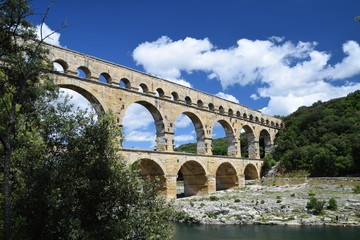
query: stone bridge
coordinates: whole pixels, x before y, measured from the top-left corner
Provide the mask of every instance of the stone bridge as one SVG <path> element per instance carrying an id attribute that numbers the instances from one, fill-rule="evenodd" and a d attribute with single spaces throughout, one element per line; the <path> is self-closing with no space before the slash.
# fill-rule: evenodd
<path id="1" fill-rule="evenodd" d="M 245 179 L 259 179 L 262 162 L 260 158 L 259 142 L 262 138 L 265 155 L 269 152 L 274 142 L 274 138 L 283 124 L 281 120 L 267 115 L 239 104 L 187 87 L 109 62 L 70 50 L 50 45 L 46 45 L 50 49 L 49 58 L 58 67 L 51 75 L 57 85 L 63 88 L 67 88 L 75 91 L 82 95 L 101 112 L 111 111 L 115 114 L 117 123 L 121 126 L 127 108 L 134 103 L 144 106 L 153 116 L 156 127 L 156 150 L 122 148 L 122 155 L 129 164 L 138 163 L 141 176 L 159 177 L 160 181 L 159 191 L 166 195 L 170 199 L 176 197 L 176 181 L 179 175 L 183 178 L 185 196 L 210 193 L 220 190 L 244 186 Z M 194 125 L 197 137 L 197 154 L 174 152 L 174 136 L 175 120 L 182 114 L 188 115 Z M 228 145 L 227 156 L 212 156 L 212 135 L 213 127 L 218 122 L 224 128 Z M 246 133 L 248 148 L 248 158 L 242 157 L 240 145 L 240 135 L 242 131 Z M 78 71 L 84 72 L 85 76 L 80 77 Z"/>

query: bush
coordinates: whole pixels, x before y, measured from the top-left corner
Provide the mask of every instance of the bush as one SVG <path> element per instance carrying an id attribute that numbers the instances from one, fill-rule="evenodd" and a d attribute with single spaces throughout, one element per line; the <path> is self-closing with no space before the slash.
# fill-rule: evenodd
<path id="1" fill-rule="evenodd" d="M 261 204 L 264 204 L 265 202 L 265 200 L 261 200 Z"/>
<path id="2" fill-rule="evenodd" d="M 210 196 L 210 201 L 217 201 L 220 199 L 216 196 Z"/>
<path id="3" fill-rule="evenodd" d="M 325 202 L 324 201 L 320 201 L 315 198 L 316 197 L 311 197 L 309 201 L 306 206 L 307 209 L 312 211 L 314 215 L 319 215 L 323 213 L 323 208 L 325 204 Z"/>
<path id="4" fill-rule="evenodd" d="M 295 197 L 295 193 L 293 193 L 289 196 L 294 197 Z"/>
<path id="5" fill-rule="evenodd" d="M 353 192 L 356 194 L 360 194 L 360 185 L 358 185 L 353 188 Z"/>
<path id="6" fill-rule="evenodd" d="M 311 192 L 310 192 L 307 194 L 311 197 L 314 197 L 315 195 L 315 193 Z"/>
<path id="7" fill-rule="evenodd" d="M 234 202 L 237 203 L 242 201 L 239 199 L 235 199 Z"/>
<path id="8" fill-rule="evenodd" d="M 338 208 L 337 202 L 335 198 L 331 198 L 328 203 L 327 209 L 332 210 L 337 210 Z"/>
<path id="9" fill-rule="evenodd" d="M 283 200 L 279 199 L 275 202 L 277 203 L 281 203 L 282 201 Z"/>

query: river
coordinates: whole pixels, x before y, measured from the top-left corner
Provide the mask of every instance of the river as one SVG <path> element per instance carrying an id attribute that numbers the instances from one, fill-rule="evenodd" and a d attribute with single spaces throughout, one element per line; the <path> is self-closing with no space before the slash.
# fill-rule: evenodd
<path id="1" fill-rule="evenodd" d="M 237 239 L 242 240 L 317 240 L 360 240 L 360 227 L 345 227 L 323 226 L 281 226 L 259 225 L 194 225 L 177 223 L 175 226 L 176 232 L 173 240 L 233 240 Z"/>

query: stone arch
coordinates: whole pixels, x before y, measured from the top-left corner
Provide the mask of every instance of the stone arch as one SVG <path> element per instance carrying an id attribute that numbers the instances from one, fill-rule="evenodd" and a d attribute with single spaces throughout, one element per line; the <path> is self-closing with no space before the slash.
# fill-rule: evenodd
<path id="1" fill-rule="evenodd" d="M 238 186 L 239 185 L 239 181 L 236 170 L 235 169 L 232 164 L 228 162 L 223 162 L 218 168 L 216 172 L 216 190 L 224 190 L 233 188 Z"/>
<path id="2" fill-rule="evenodd" d="M 214 104 L 210 103 L 208 104 L 208 108 L 210 111 L 214 111 L 215 107 L 214 108 Z"/>
<path id="3" fill-rule="evenodd" d="M 202 108 L 203 106 L 203 102 L 200 100 L 198 100 L 197 103 L 197 107 Z"/>
<path id="4" fill-rule="evenodd" d="M 219 108 L 219 112 L 220 114 L 224 114 L 225 111 L 223 107 L 221 105 Z"/>
<path id="5" fill-rule="evenodd" d="M 188 96 L 186 96 L 185 99 L 185 104 L 191 105 L 192 103 L 192 101 L 190 97 Z"/>
<path id="6" fill-rule="evenodd" d="M 194 126 L 197 138 L 196 137 L 197 143 L 197 152 L 198 154 L 202 154 L 206 153 L 206 149 L 211 146 L 207 146 L 205 142 L 205 133 L 203 125 L 199 117 L 195 114 L 191 112 L 185 112 L 181 113 L 183 114 L 190 118 Z"/>
<path id="7" fill-rule="evenodd" d="M 53 61 L 54 72 L 55 71 L 62 73 L 67 73 L 67 72 L 69 68 L 69 66 L 66 61 L 65 61 L 61 59 L 57 59 Z"/>
<path id="8" fill-rule="evenodd" d="M 236 113 L 236 117 L 239 118 L 241 118 L 241 114 L 240 111 L 237 111 Z"/>
<path id="9" fill-rule="evenodd" d="M 100 74 L 99 79 L 100 82 L 109 83 L 111 83 L 112 79 L 110 75 L 108 73 L 104 72 Z"/>
<path id="10" fill-rule="evenodd" d="M 259 144 L 260 154 L 260 158 L 265 158 L 268 153 L 270 152 L 271 148 L 271 140 L 270 133 L 265 129 L 264 129 L 260 131 L 259 138 Z"/>
<path id="11" fill-rule="evenodd" d="M 156 190 L 162 195 L 165 195 L 167 190 L 165 174 L 164 171 L 160 165 L 153 160 L 149 159 L 140 159 L 133 163 L 133 164 L 137 169 L 138 167 L 140 177 L 145 181 L 157 182 L 157 186 Z"/>
<path id="12" fill-rule="evenodd" d="M 196 161 L 191 160 L 186 162 L 179 168 L 178 175 L 181 174 L 183 178 L 184 182 L 184 196 L 200 195 L 208 193 L 208 180 L 206 174 L 205 168 L 199 163 Z"/>
<path id="13" fill-rule="evenodd" d="M 91 77 L 91 73 L 89 69 L 88 68 L 84 66 L 79 66 L 77 70 L 78 72 L 77 76 L 89 79 Z"/>
<path id="14" fill-rule="evenodd" d="M 142 82 L 139 86 L 139 92 L 141 92 L 145 93 L 149 91 L 149 89 L 147 85 L 143 83 Z"/>
<path id="15" fill-rule="evenodd" d="M 228 111 L 229 116 L 233 116 L 233 110 L 230 108 Z"/>
<path id="16" fill-rule="evenodd" d="M 88 91 L 87 90 L 75 85 L 69 84 L 59 84 L 57 85 L 61 88 L 64 88 L 72 90 L 78 93 L 87 99 L 93 107 L 98 115 L 100 116 L 101 115 L 105 112 L 105 109 L 102 103 L 92 94 Z"/>
<path id="17" fill-rule="evenodd" d="M 164 97 L 165 95 L 165 94 L 162 88 L 157 88 L 156 90 L 158 98 L 159 97 Z"/>
<path id="18" fill-rule="evenodd" d="M 156 145 L 156 149 L 161 151 L 165 151 L 168 150 L 167 147 L 167 142 L 165 138 L 165 128 L 162 115 L 158 109 L 153 105 L 149 102 L 140 100 L 141 101 L 137 101 L 133 102 L 141 105 L 147 109 L 150 113 L 152 116 L 154 120 L 156 132 L 156 141 L 155 139 Z M 130 103 L 129 106 L 131 105 Z"/>
<path id="19" fill-rule="evenodd" d="M 244 170 L 245 180 L 250 180 L 257 179 L 259 178 L 259 174 L 256 167 L 252 164 L 251 163 L 247 164 Z"/>
<path id="20" fill-rule="evenodd" d="M 179 96 L 177 92 L 175 92 L 175 91 L 171 93 L 171 96 L 172 100 L 176 101 L 179 100 Z"/>
<path id="21" fill-rule="evenodd" d="M 247 114 L 245 112 L 243 115 L 243 119 L 247 119 Z"/>
<path id="22" fill-rule="evenodd" d="M 228 145 L 227 151 L 227 155 L 234 156 L 236 156 L 237 152 L 236 146 L 235 135 L 233 129 L 229 123 L 227 121 L 223 120 L 218 120 L 220 121 L 217 121 L 223 128 L 225 132 L 225 136 L 227 141 L 227 147 Z M 214 127 L 214 125 L 212 129 L 213 131 Z"/>
<path id="23" fill-rule="evenodd" d="M 119 86 L 120 84 L 120 88 L 121 87 L 129 89 L 131 88 L 131 82 L 126 78 L 122 78 L 120 81 Z"/>
<path id="24" fill-rule="evenodd" d="M 247 157 L 245 151 L 242 151 L 242 157 L 255 158 L 257 157 L 257 149 L 255 145 L 255 136 L 253 131 L 251 127 L 247 125 L 245 125 L 242 127 L 242 131 L 243 129 L 245 135 L 245 139 L 241 139 L 241 148 L 244 149 L 244 148 L 247 149 Z M 246 142 L 242 141 L 245 140 Z"/>
<path id="25" fill-rule="evenodd" d="M 253 121 L 254 120 L 253 115 L 250 114 L 249 119 L 251 121 Z"/>

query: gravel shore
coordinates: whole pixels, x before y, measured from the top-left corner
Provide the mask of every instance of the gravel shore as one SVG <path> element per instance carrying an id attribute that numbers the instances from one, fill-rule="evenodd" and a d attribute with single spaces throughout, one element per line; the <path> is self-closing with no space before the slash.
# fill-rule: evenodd
<path id="1" fill-rule="evenodd" d="M 256 224 L 291 225 L 333 225 L 360 226 L 360 194 L 355 194 L 353 190 L 360 182 L 357 180 L 352 182 L 336 181 L 328 181 L 326 185 L 323 181 L 313 182 L 306 182 L 299 184 L 290 184 L 278 185 L 274 184 L 270 185 L 263 182 L 248 182 L 245 188 L 233 190 L 220 191 L 209 195 L 187 197 L 176 200 L 174 204 L 177 212 L 177 221 L 182 222 L 204 224 Z M 306 207 L 311 197 L 315 198 L 319 201 L 325 202 L 322 213 L 318 215 L 313 210 Z M 328 209 L 330 198 L 335 199 L 338 207 L 337 211 Z"/>

